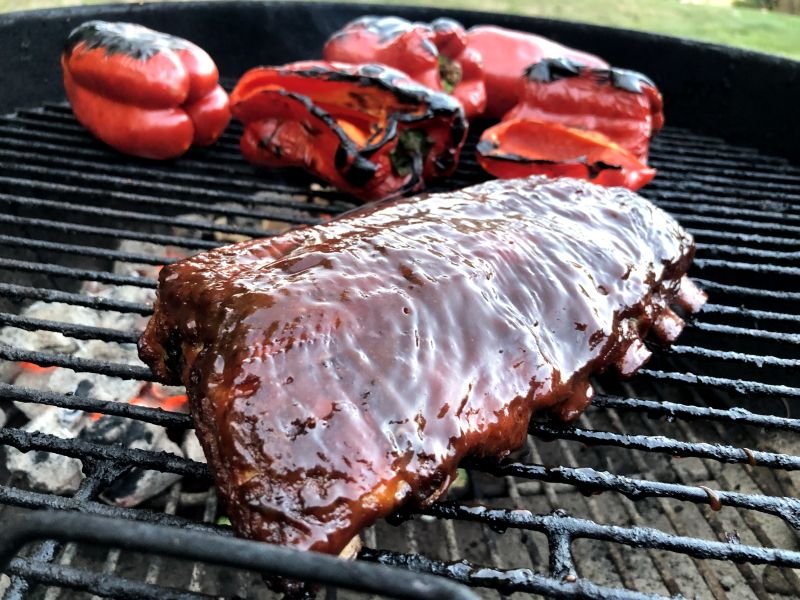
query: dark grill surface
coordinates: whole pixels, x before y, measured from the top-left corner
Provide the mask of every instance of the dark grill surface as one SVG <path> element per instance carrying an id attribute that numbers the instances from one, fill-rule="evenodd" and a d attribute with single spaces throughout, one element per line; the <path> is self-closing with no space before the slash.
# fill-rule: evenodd
<path id="1" fill-rule="evenodd" d="M 651 595 L 720 598 L 800 596 L 798 534 L 800 530 L 799 471 L 800 327 L 800 169 L 783 160 L 684 130 L 668 128 L 653 144 L 653 162 L 660 174 L 643 194 L 673 214 L 697 236 L 697 259 L 691 275 L 710 295 L 709 304 L 670 350 L 660 350 L 634 380 L 623 384 L 613 375 L 598 378 L 598 398 L 576 425 L 567 427 L 538 417 L 531 424 L 528 448 L 508 464 L 470 463 L 469 483 L 448 501 L 367 529 L 361 559 L 443 575 L 475 587 L 481 596 L 519 592 L 587 598 L 643 598 Z M 120 239 L 201 250 L 299 223 L 313 224 L 352 206 L 344 195 L 314 186 L 301 174 L 254 170 L 240 158 L 236 125 L 213 147 L 168 164 L 139 161 L 108 151 L 86 134 L 63 104 L 49 104 L 0 118 L 0 326 L 60 332 L 75 339 L 134 344 L 140 332 L 70 324 L 18 315 L 31 300 L 72 304 L 103 311 L 149 315 L 151 305 L 82 294 L 81 281 L 152 288 L 154 280 L 114 272 L 114 262 L 160 265 L 174 259 L 160 255 L 118 250 Z M 205 465 L 172 455 L 22 431 L 25 418 L 9 409 L 10 421 L 0 429 L 0 445 L 81 458 L 87 476 L 75 496 L 64 497 L 28 490 L 0 468 L 0 523 L 13 521 L 26 509 L 59 509 L 114 518 L 121 529 L 130 520 L 229 537 L 229 528 L 214 524 L 219 514 Z M 10 563 L 7 599 L 73 597 L 65 588 L 119 598 L 264 597 L 269 594 L 259 577 L 209 565 L 148 556 L 143 567 L 124 552 L 66 542 L 38 541 Z M 43 404 L 146 421 L 177 431 L 192 427 L 187 415 L 71 394 L 46 393 L 0 383 L 0 408 L 14 401 Z M 97 498 L 108 483 L 133 466 L 186 476 L 166 493 L 136 509 L 109 506 Z M 0 345 L 0 358 L 130 379 L 153 380 L 146 367 Z M 469 148 L 458 173 L 445 187 L 460 187 L 483 179 Z"/>

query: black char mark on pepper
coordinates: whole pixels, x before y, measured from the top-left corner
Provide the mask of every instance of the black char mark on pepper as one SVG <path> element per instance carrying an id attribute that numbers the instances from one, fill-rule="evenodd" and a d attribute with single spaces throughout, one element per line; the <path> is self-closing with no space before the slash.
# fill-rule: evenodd
<path id="1" fill-rule="evenodd" d="M 643 94 L 643 84 L 655 88 L 655 83 L 644 74 L 630 70 L 615 68 L 593 68 L 587 67 L 566 58 L 550 58 L 531 65 L 525 70 L 525 75 L 529 80 L 544 83 L 551 83 L 558 80 L 578 76 L 588 71 L 602 84 L 609 84 L 619 89 L 633 93 Z"/>
<path id="2" fill-rule="evenodd" d="M 181 38 L 153 30 L 137 24 L 94 20 L 83 23 L 71 31 L 65 43 L 64 52 L 67 57 L 71 56 L 72 52 L 79 44 L 84 43 L 87 50 L 101 48 L 105 49 L 107 55 L 124 54 L 136 59 L 145 61 L 163 50 L 180 50 L 189 48 L 189 43 Z"/>

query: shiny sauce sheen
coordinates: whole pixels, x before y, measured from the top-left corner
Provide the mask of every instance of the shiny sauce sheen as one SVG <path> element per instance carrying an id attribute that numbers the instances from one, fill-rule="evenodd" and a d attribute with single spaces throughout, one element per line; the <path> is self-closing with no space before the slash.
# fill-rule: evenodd
<path id="1" fill-rule="evenodd" d="M 566 419 L 576 418 L 592 398 L 588 376 L 613 364 L 629 375 L 650 355 L 640 341 L 651 326 L 674 321 L 668 303 L 692 294 L 698 308 L 703 296 L 683 277 L 694 252 L 693 239 L 667 214 L 628 190 L 602 188 L 581 181 L 532 178 L 490 182 L 462 190 L 380 204 L 317 227 L 295 230 L 278 237 L 241 243 L 186 259 L 162 269 L 156 311 L 140 343 L 140 354 L 164 379 L 186 384 L 199 436 L 235 528 L 245 537 L 337 554 L 362 527 L 408 503 L 425 504 L 445 491 L 464 456 L 501 458 L 523 444 L 532 412 L 547 408 Z"/>

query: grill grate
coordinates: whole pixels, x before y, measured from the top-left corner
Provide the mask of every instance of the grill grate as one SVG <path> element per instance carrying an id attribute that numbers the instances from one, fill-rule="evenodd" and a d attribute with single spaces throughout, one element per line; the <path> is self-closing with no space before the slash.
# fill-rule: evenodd
<path id="1" fill-rule="evenodd" d="M 800 595 L 798 538 L 800 511 L 795 471 L 800 470 L 799 419 L 792 401 L 800 397 L 800 315 L 797 310 L 800 269 L 800 169 L 781 159 L 684 130 L 668 129 L 651 146 L 659 176 L 644 194 L 679 218 L 696 236 L 698 248 L 693 278 L 711 293 L 711 302 L 670 351 L 657 351 L 651 364 L 628 385 L 601 376 L 596 400 L 576 426 L 536 419 L 531 424 L 527 454 L 501 466 L 473 460 L 467 496 L 416 513 L 399 515 L 366 531 L 364 560 L 443 575 L 471 586 L 505 593 L 524 592 L 580 598 L 635 598 L 679 594 L 720 599 L 737 596 L 736 585 L 746 585 L 745 597 L 769 598 L 772 592 Z M 75 339 L 132 344 L 140 332 L 65 323 L 15 314 L 29 300 L 63 303 L 132 315 L 150 315 L 148 304 L 80 293 L 83 281 L 150 289 L 156 281 L 114 271 L 114 262 L 160 265 L 174 257 L 118 249 L 120 239 L 198 251 L 252 236 L 278 232 L 295 223 L 313 224 L 353 206 L 343 194 L 309 185 L 305 176 L 292 172 L 259 172 L 242 162 L 237 147 L 239 129 L 234 124 L 215 147 L 170 163 L 150 163 L 112 153 L 87 136 L 63 104 L 48 104 L 0 118 L 0 204 L 0 268 L 7 282 L 0 284 L 0 325 L 61 333 Z M 24 431 L 13 421 L 0 429 L 0 445 L 81 458 L 86 478 L 72 498 L 32 491 L 0 473 L 0 522 L 13 519 L 20 509 L 57 509 L 229 537 L 230 529 L 213 524 L 218 513 L 205 465 L 174 455 Z M 10 563 L 11 583 L 4 598 L 58 598 L 62 587 L 117 598 L 195 597 L 264 595 L 262 582 L 243 577 L 223 592 L 200 587 L 207 565 L 193 562 L 191 580 L 177 587 L 157 560 L 141 578 L 115 573 L 125 554 L 112 549 L 96 563 L 80 559 L 89 549 L 62 541 L 43 541 Z M 48 393 L 0 382 L 0 401 L 48 405 L 139 420 L 180 431 L 192 427 L 187 415 L 73 394 Z M 184 475 L 162 502 L 135 509 L 107 505 L 97 498 L 109 483 L 131 467 Z M 154 379 L 145 367 L 0 344 L 0 359 L 145 381 Z M 465 186 L 483 178 L 469 149 L 449 187 Z M 183 500 L 200 497 L 202 511 L 182 510 Z"/>

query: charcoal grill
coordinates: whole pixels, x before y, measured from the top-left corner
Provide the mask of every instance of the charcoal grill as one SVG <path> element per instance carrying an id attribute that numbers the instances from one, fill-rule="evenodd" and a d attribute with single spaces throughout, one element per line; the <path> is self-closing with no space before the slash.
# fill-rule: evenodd
<path id="1" fill-rule="evenodd" d="M 80 458 L 86 478 L 71 497 L 30 490 L 0 466 L 0 561 L 19 551 L 6 568 L 5 599 L 90 597 L 145 598 L 269 597 L 259 571 L 328 583 L 327 597 L 336 596 L 335 586 L 412 597 L 457 597 L 453 581 L 471 586 L 482 598 L 518 592 L 573 598 L 633 598 L 679 596 L 721 599 L 800 597 L 800 504 L 798 500 L 800 367 L 800 168 L 798 164 L 800 64 L 772 57 L 657 36 L 545 20 L 451 11 L 464 24 L 491 23 L 539 32 L 652 75 L 666 95 L 668 127 L 651 148 L 659 176 L 643 193 L 675 216 L 696 235 L 699 252 L 691 274 L 712 299 L 670 351 L 658 350 L 650 364 L 627 384 L 606 376 L 598 379 L 599 396 L 578 423 L 570 427 L 535 418 L 527 449 L 505 465 L 470 462 L 468 483 L 446 502 L 376 524 L 365 532 L 361 560 L 344 567 L 313 555 L 296 558 L 269 547 L 232 539 L 229 528 L 216 523 L 219 512 L 204 464 L 176 456 L 23 430 L 26 421 L 10 402 L 61 407 L 162 425 L 174 433 L 191 427 L 188 415 L 94 398 L 89 392 L 55 393 L 0 382 L 0 404 L 10 419 L 0 430 L 0 447 Z M 440 14 L 433 10 L 374 6 L 229 2 L 101 7 L 25 13 L 0 17 L 0 58 L 6 82 L 0 95 L 0 251 L 0 325 L 31 331 L 57 331 L 72 339 L 131 344 L 140 332 L 28 317 L 22 309 L 33 301 L 81 306 L 116 315 L 150 315 L 150 304 L 83 293 L 81 281 L 153 289 L 154 279 L 119 273 L 116 264 L 160 265 L 174 260 L 162 253 L 119 248 L 122 239 L 201 251 L 241 237 L 268 234 L 287 224 L 312 223 L 353 206 L 346 196 L 310 183 L 301 173 L 258 171 L 240 160 L 235 123 L 213 149 L 193 151 L 178 161 L 156 164 L 120 156 L 97 143 L 77 124 L 63 100 L 57 57 L 68 30 L 88 18 L 134 21 L 192 39 L 208 50 L 231 79 L 249 67 L 316 56 L 327 34 L 365 12 L 428 20 Z M 2 360 L 145 381 L 154 379 L 144 366 L 3 344 Z M 105 487 L 133 467 L 180 474 L 184 479 L 138 509 L 109 506 L 98 499 Z M 474 131 L 457 174 L 442 187 L 460 187 L 483 179 L 472 154 Z M 371 563 L 409 569 L 414 574 L 375 570 Z M 439 585 L 421 574 L 441 575 Z"/>

